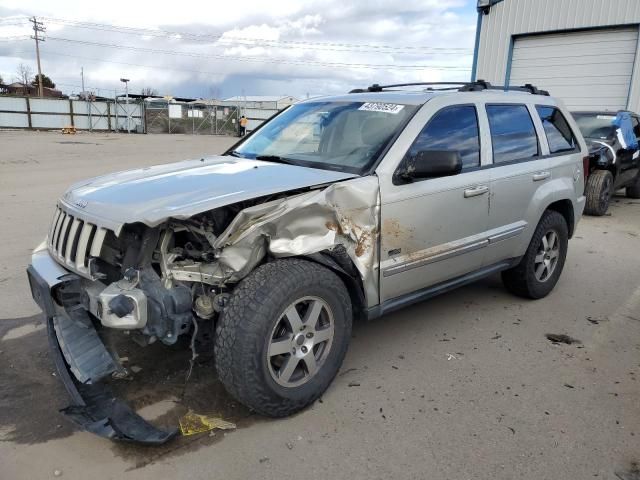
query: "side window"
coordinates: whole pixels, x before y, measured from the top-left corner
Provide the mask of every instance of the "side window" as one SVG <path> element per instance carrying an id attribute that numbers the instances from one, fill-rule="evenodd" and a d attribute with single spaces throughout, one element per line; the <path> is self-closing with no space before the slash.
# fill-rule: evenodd
<path id="1" fill-rule="evenodd" d="M 547 106 L 535 106 L 543 124 L 545 133 L 548 141 L 551 154 L 566 151 L 576 150 L 577 146 L 577 142 L 573 133 L 567 121 L 559 109 Z"/>
<path id="2" fill-rule="evenodd" d="M 475 106 L 464 105 L 447 107 L 435 114 L 419 134 L 405 156 L 405 160 L 414 156 L 420 151 L 433 150 L 450 150 L 459 152 L 463 163 L 463 169 L 480 166 L 480 142 L 477 113 Z"/>
<path id="3" fill-rule="evenodd" d="M 525 105 L 496 105 L 486 105 L 492 140 L 494 164 L 498 164 L 513 161 L 531 159 L 539 155 L 538 138 L 529 111 Z"/>

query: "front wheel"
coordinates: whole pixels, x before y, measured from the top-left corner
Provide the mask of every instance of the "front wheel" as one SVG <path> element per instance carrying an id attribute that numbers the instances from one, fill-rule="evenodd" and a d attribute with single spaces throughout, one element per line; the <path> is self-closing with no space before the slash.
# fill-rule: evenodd
<path id="1" fill-rule="evenodd" d="M 219 377 L 229 393 L 242 403 L 261 414 L 274 417 L 290 415 L 312 403 L 328 388 L 344 359 L 351 335 L 352 313 L 350 298 L 343 282 L 335 273 L 320 265 L 302 259 L 284 259 L 265 264 L 254 271 L 241 282 L 233 293 L 217 325 L 215 347 L 216 366 Z"/>
<path id="2" fill-rule="evenodd" d="M 537 227 L 525 255 L 517 266 L 502 273 L 503 284 L 511 292 L 524 298 L 538 299 L 547 296 L 554 288 L 561 274 L 566 258 L 568 243 L 568 227 L 565 218 L 556 211 L 546 210 Z"/>

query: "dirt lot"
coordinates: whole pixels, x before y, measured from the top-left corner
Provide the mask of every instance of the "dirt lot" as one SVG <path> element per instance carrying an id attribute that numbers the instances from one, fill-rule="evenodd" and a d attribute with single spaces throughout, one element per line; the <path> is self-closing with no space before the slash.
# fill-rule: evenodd
<path id="1" fill-rule="evenodd" d="M 571 244 L 568 260 L 559 284 L 551 296 L 538 302 L 522 301 L 504 291 L 497 276 L 369 323 L 357 324 L 345 365 L 322 400 L 291 419 L 271 420 L 253 415 L 226 395 L 215 378 L 212 361 L 202 357 L 187 384 L 188 354 L 155 346 L 142 352 L 124 346 L 131 363 L 141 367 L 134 380 L 117 387 L 144 416 L 169 425 L 190 408 L 204 414 L 219 414 L 238 423 L 237 431 L 181 438 L 159 449 L 115 444 L 75 429 L 56 412 L 68 403 L 48 357 L 45 334 L 23 274 L 32 249 L 44 238 L 56 198 L 75 180 L 130 167 L 178 160 L 223 151 L 234 139 L 184 136 L 89 135 L 63 136 L 57 133 L 0 132 L 0 245 L 0 451 L 1 479 L 37 478 L 131 478 L 314 478 L 544 479 L 638 479 L 634 464 L 640 461 L 640 202 L 616 196 L 608 217 L 584 217 Z M 581 343 L 555 345 L 545 338 L 546 333 L 569 334 Z"/>

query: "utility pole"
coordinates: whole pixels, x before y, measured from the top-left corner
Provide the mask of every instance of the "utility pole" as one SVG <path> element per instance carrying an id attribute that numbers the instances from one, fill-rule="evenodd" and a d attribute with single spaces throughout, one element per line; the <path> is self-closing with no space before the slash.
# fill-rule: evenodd
<path id="1" fill-rule="evenodd" d="M 127 121 L 127 132 L 130 133 L 130 115 L 129 104 L 128 87 L 128 83 L 130 80 L 126 78 L 122 78 L 119 80 L 125 84 L 126 109 Z"/>
<path id="2" fill-rule="evenodd" d="M 92 97 L 87 95 L 85 88 L 83 67 L 81 67 L 81 77 L 82 93 L 85 103 L 87 112 L 88 122 L 89 131 L 92 132 L 92 123 L 91 106 L 90 101 L 92 101 Z"/>
<path id="3" fill-rule="evenodd" d="M 46 30 L 42 22 L 37 21 L 36 17 L 34 16 L 28 20 L 33 24 L 34 35 L 30 37 L 35 40 L 38 75 L 38 84 L 39 96 L 43 98 L 43 91 L 42 76 L 40 56 L 39 46 L 39 42 L 44 42 L 44 38 L 38 36 L 39 33 L 44 33 Z"/>

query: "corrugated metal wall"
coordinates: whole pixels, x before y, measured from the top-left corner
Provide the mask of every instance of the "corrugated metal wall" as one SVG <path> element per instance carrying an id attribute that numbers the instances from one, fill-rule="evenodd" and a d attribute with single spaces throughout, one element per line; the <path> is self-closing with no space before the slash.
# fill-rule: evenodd
<path id="1" fill-rule="evenodd" d="M 29 97 L 8 97 L 0 96 L 0 128 L 60 129 L 66 126 L 72 125 L 79 129 L 106 130 L 127 130 L 126 118 L 128 113 L 130 130 L 136 130 L 138 125 L 142 125 L 142 108 L 140 104 L 127 104 L 98 101 L 92 102 L 64 99 L 53 99 Z"/>
<path id="2" fill-rule="evenodd" d="M 504 83 L 507 70 L 513 35 L 614 26 L 640 24 L 640 0 L 505 0 L 491 7 L 489 15 L 483 15 L 477 66 L 477 78 L 500 84 Z M 637 51 L 634 69 L 635 77 L 632 82 L 628 108 L 640 112 L 640 51 Z"/>

